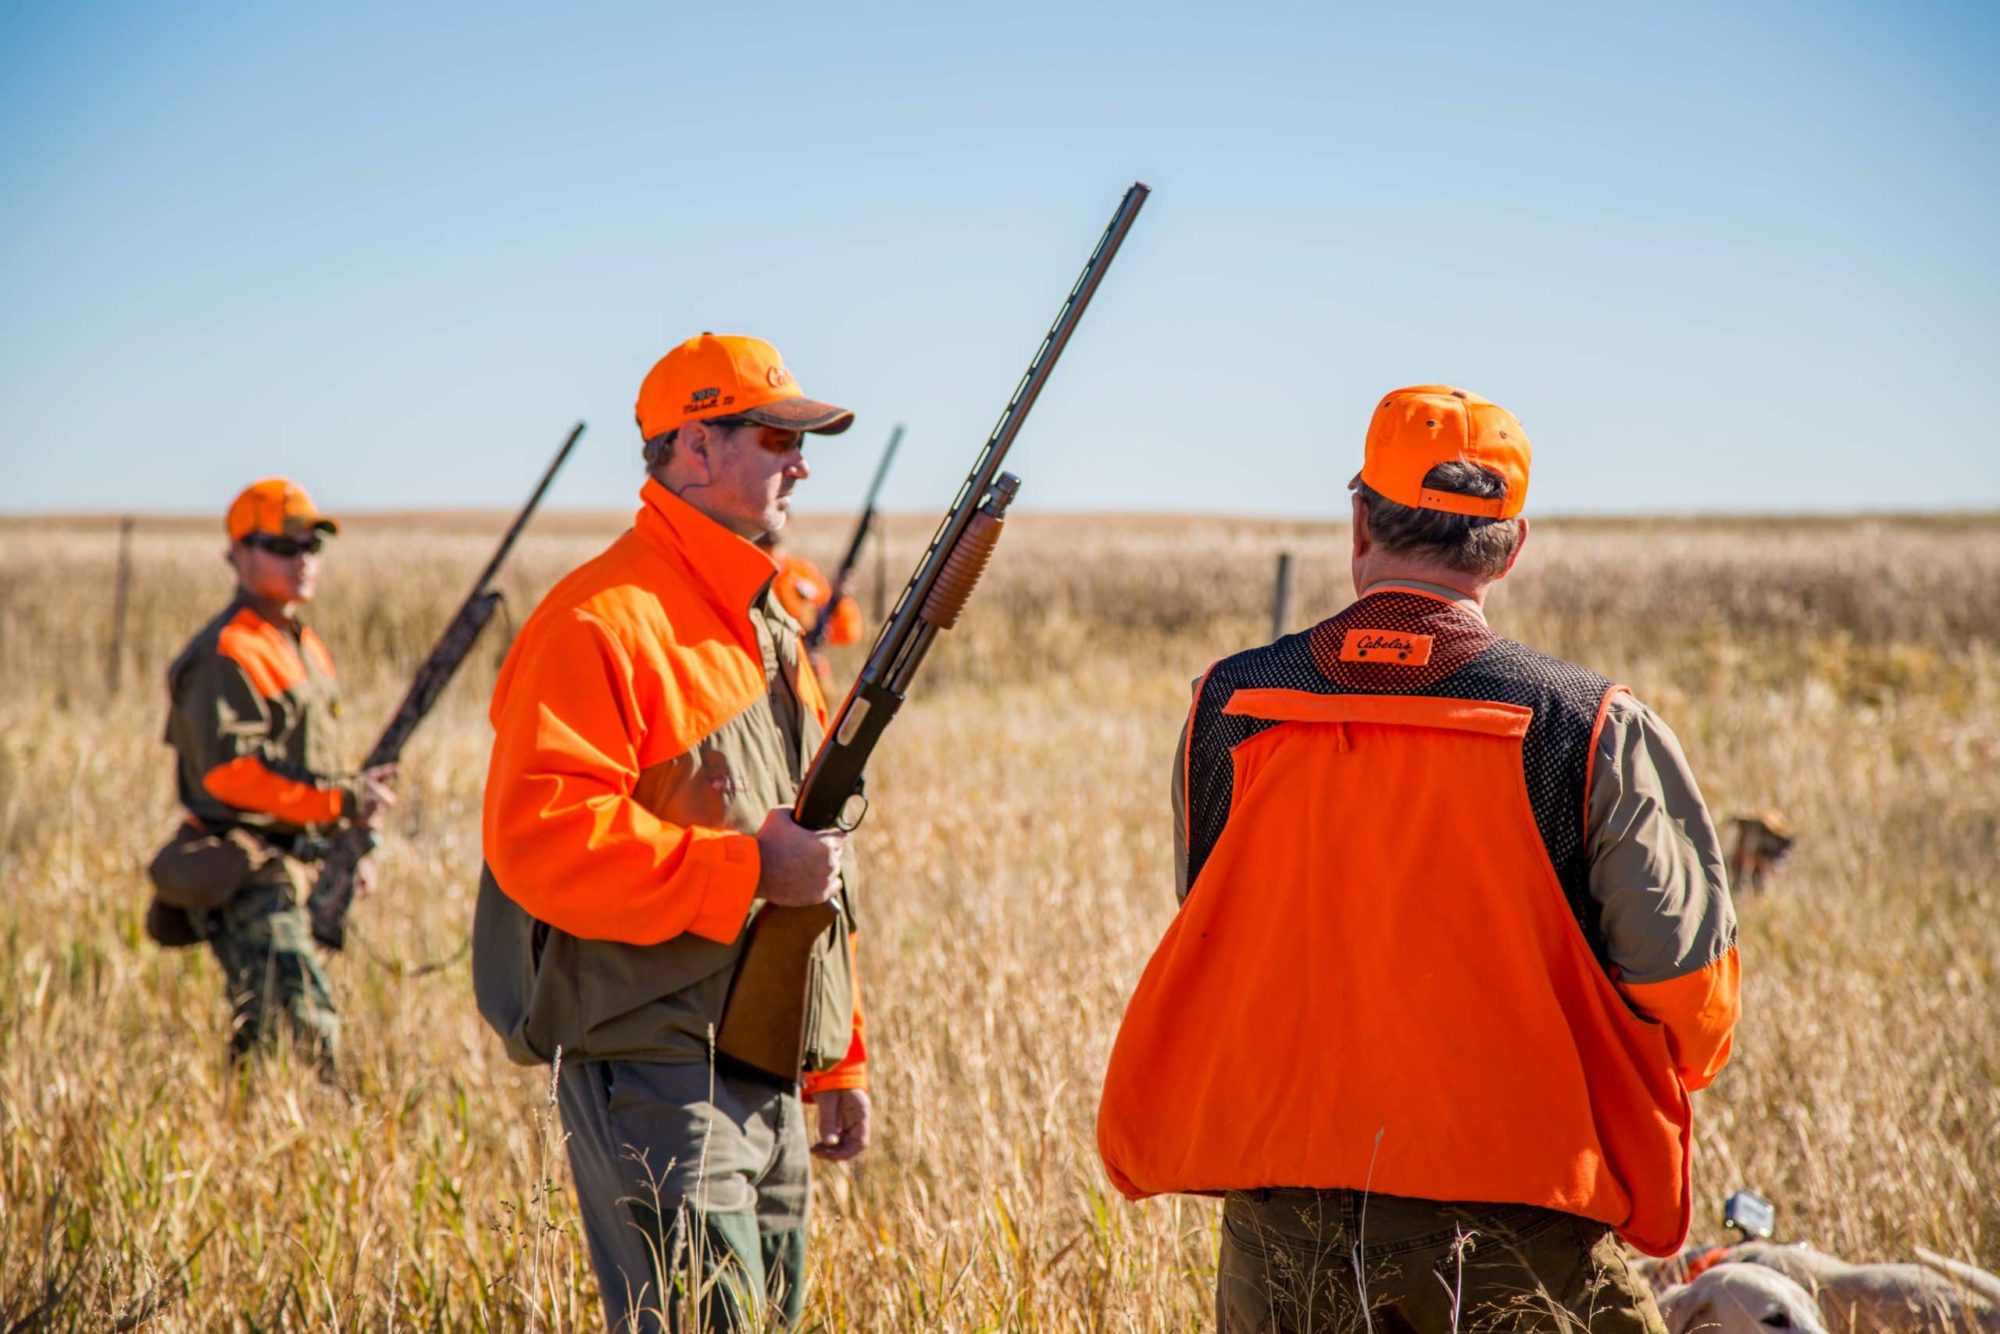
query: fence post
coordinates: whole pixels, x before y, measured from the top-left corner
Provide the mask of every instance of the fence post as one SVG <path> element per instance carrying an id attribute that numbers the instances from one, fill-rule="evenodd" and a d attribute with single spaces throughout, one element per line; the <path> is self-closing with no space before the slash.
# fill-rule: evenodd
<path id="1" fill-rule="evenodd" d="M 1271 638 L 1274 640 L 1284 635 L 1291 620 L 1291 607 L 1293 591 L 1293 558 L 1291 552 L 1285 551 L 1278 554 L 1271 606 Z"/>
<path id="2" fill-rule="evenodd" d="M 122 684 L 122 667 L 126 637 L 131 571 L 131 543 L 135 519 L 128 515 L 121 518 L 115 584 L 115 597 L 111 638 L 106 671 L 106 691 L 108 696 L 117 696 Z"/>

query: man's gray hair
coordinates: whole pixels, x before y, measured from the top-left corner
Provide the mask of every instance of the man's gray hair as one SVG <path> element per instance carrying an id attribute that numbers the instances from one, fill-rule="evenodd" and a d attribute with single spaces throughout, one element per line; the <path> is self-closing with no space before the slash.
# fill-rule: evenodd
<path id="1" fill-rule="evenodd" d="M 1369 534 L 1388 551 L 1432 561 L 1462 574 L 1494 579 L 1505 571 L 1521 542 L 1522 526 L 1520 519 L 1497 519 L 1405 506 L 1382 495 L 1364 482 L 1358 484 Z M 1496 472 L 1471 463 L 1452 461 L 1436 465 L 1422 479 L 1425 488 L 1482 498 L 1500 498 L 1506 496 L 1506 481 Z"/>
<path id="2" fill-rule="evenodd" d="M 661 468 L 671 459 L 677 431 L 668 431 L 645 440 L 642 447 L 642 457 L 649 470 Z"/>
<path id="3" fill-rule="evenodd" d="M 670 461 L 677 438 L 679 427 L 647 439 L 643 442 L 642 455 L 649 470 L 662 468 Z M 702 419 L 710 430 L 727 431 L 746 423 L 749 418 L 739 415 L 726 415 Z"/>

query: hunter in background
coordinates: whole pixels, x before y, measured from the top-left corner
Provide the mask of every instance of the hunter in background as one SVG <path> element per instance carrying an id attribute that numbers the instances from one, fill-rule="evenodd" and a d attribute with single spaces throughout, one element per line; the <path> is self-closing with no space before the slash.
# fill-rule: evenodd
<path id="1" fill-rule="evenodd" d="M 313 949 L 301 903 L 328 835 L 351 826 L 374 827 L 392 801 L 393 765 L 354 774 L 339 771 L 337 725 L 340 706 L 332 656 L 300 615 L 315 597 L 322 542 L 339 530 L 299 486 L 283 478 L 266 478 L 242 491 L 227 511 L 228 560 L 238 580 L 234 598 L 183 649 L 167 671 L 171 707 L 164 738 L 177 752 L 176 783 L 184 821 L 149 867 L 157 894 L 147 916 L 148 934 L 167 947 L 207 941 L 224 971 L 234 1016 L 229 1048 L 233 1062 L 275 1036 L 282 1015 L 300 1049 L 327 1073 L 338 1051 L 339 1019 Z"/>
<path id="2" fill-rule="evenodd" d="M 830 680 L 830 666 L 819 646 L 845 646 L 859 641 L 864 629 L 861 610 L 844 582 L 837 588 L 813 561 L 790 550 L 779 533 L 771 533 L 758 541 L 777 567 L 772 589 L 781 606 L 797 623 L 808 639 L 811 662 L 822 681 Z"/>
<path id="3" fill-rule="evenodd" d="M 814 562 L 790 552 L 781 533 L 769 533 L 759 540 L 779 569 L 772 587 L 782 606 L 801 626 L 803 644 L 822 683 L 832 680 L 826 649 L 858 643 L 865 629 L 861 611 L 851 592 L 861 555 L 875 524 L 881 490 L 899 448 L 905 428 L 897 424 L 881 457 L 837 573 L 829 580 Z"/>

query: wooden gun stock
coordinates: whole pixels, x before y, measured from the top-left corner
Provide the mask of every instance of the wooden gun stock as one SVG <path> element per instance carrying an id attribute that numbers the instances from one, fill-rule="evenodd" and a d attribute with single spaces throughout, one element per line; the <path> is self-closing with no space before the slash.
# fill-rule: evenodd
<path id="1" fill-rule="evenodd" d="M 739 962 L 724 1015 L 715 1037 L 716 1052 L 736 1064 L 786 1084 L 799 1079 L 803 1063 L 814 951 L 821 937 L 836 924 L 842 909 L 838 899 L 810 906 L 765 905 L 751 922 L 749 938 Z"/>

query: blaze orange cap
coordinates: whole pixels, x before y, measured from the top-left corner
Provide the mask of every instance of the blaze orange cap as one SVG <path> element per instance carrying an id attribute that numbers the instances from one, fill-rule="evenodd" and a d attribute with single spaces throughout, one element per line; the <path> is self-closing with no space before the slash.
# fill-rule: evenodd
<path id="1" fill-rule="evenodd" d="M 1507 520 L 1522 513 L 1528 488 L 1532 445 L 1517 419 L 1507 410 L 1476 394 L 1444 385 L 1420 385 L 1393 390 L 1378 403 L 1367 432 L 1363 468 L 1350 485 L 1363 482 L 1382 495 L 1407 507 Z M 1496 472 L 1506 483 L 1505 497 L 1485 498 L 1427 488 L 1424 476 L 1437 464 L 1456 461 L 1471 463 Z"/>
<path id="2" fill-rule="evenodd" d="M 319 513 L 304 488 L 283 477 L 269 477 L 254 482 L 236 497 L 227 511 L 226 526 L 231 542 L 239 541 L 254 532 L 276 536 L 297 537 L 316 531 L 338 534 L 338 525 L 334 520 Z"/>
<path id="3" fill-rule="evenodd" d="M 721 416 L 742 416 L 764 425 L 804 432 L 839 434 L 853 422 L 852 411 L 805 397 L 774 346 L 760 339 L 738 335 L 718 335 L 705 332 L 678 345 L 656 363 L 642 382 L 634 412 L 643 439 L 650 440 L 688 422 Z"/>

